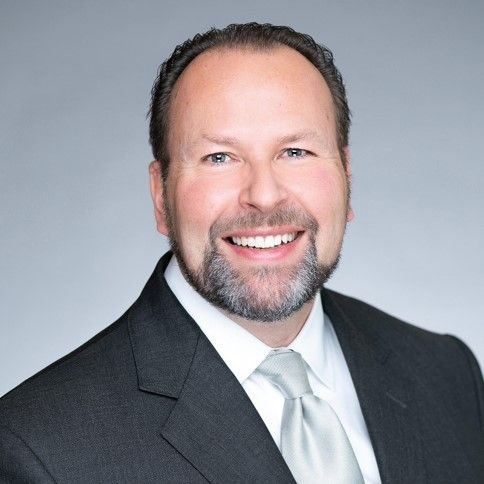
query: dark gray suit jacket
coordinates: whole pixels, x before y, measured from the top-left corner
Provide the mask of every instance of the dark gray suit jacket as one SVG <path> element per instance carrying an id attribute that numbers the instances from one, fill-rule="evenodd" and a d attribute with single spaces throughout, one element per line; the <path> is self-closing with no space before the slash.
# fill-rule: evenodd
<path id="1" fill-rule="evenodd" d="M 81 347 L 17 387 L 0 400 L 0 482 L 117 483 L 294 483 L 292 476 L 264 424 L 242 388 L 210 343 L 168 288 L 163 273 L 171 254 L 165 254 L 139 298 L 121 318 Z M 484 483 L 484 446 L 483 439 L 484 393 L 482 377 L 476 361 L 466 346 L 454 337 L 436 335 L 407 324 L 357 300 L 323 289 L 322 294 L 325 310 L 331 318 L 351 372 L 384 483 Z"/>

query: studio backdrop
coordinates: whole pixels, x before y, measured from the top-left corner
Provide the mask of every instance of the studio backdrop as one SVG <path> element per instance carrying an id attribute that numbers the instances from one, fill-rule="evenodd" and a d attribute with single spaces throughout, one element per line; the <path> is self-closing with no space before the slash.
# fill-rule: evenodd
<path id="1" fill-rule="evenodd" d="M 433 331 L 459 335 L 484 363 L 484 221 L 484 158 L 481 145 L 484 133 L 484 3 L 479 1 L 304 1 L 274 0 L 261 2 L 201 1 L 1 1 L 0 6 L 0 395 L 80 344 L 119 317 L 136 298 L 159 257 L 167 250 L 167 242 L 156 233 L 149 191 L 148 165 L 151 160 L 146 116 L 152 84 L 159 64 L 168 56 L 176 44 L 209 27 L 251 21 L 290 25 L 329 46 L 345 79 L 353 120 L 351 143 L 353 172 L 352 203 L 357 218 L 348 226 L 340 267 L 327 286 L 368 302 L 403 319 Z"/>

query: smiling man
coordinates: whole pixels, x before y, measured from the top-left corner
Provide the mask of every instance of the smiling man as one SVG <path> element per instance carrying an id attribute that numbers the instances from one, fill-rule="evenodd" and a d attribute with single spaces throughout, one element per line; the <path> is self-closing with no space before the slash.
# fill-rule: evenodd
<path id="1" fill-rule="evenodd" d="M 483 482 L 483 381 L 477 363 L 469 349 L 456 338 L 428 333 L 360 302 L 323 288 L 337 265 L 346 225 L 353 217 L 350 201 L 349 112 L 343 83 L 329 50 L 289 28 L 251 23 L 210 30 L 180 45 L 162 66 L 152 92 L 150 135 L 155 160 L 150 165 L 151 188 L 158 231 L 169 238 L 172 251 L 163 256 L 138 300 L 120 319 L 90 341 L 6 395 L 0 403 L 0 477 L 6 482 L 132 482 L 390 483 Z"/>

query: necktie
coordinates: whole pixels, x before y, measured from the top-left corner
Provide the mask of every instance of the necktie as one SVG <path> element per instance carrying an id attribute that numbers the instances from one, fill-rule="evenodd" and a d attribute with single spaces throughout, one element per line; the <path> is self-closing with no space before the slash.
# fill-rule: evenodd
<path id="1" fill-rule="evenodd" d="M 297 483 L 363 484 L 364 481 L 350 442 L 336 414 L 328 403 L 314 395 L 309 383 L 303 359 L 299 353 L 285 349 L 272 350 L 257 370 L 277 386 L 285 397 L 281 429 L 281 452 Z"/>

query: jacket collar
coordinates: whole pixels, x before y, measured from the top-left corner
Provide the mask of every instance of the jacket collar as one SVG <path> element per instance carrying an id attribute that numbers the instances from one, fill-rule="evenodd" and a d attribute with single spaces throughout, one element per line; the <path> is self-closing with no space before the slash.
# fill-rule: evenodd
<path id="1" fill-rule="evenodd" d="M 171 397 L 178 398 L 188 374 L 195 352 L 200 333 L 199 328 L 170 290 L 163 276 L 166 267 L 171 257 L 171 252 L 167 252 L 160 260 L 138 299 L 129 311 L 128 322 L 129 333 L 138 376 L 138 385 L 141 390 Z"/>

